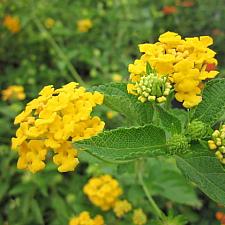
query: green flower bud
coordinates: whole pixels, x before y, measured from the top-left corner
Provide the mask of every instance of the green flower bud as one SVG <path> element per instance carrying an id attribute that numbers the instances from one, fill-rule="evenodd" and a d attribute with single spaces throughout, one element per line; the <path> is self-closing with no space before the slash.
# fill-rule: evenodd
<path id="1" fill-rule="evenodd" d="M 187 128 L 187 136 L 189 136 L 191 140 L 197 140 L 205 137 L 208 133 L 209 128 L 208 127 L 206 124 L 201 121 L 197 120 L 194 120 L 190 123 L 189 124 Z"/>
<path id="2" fill-rule="evenodd" d="M 190 145 L 189 145 L 187 137 L 183 136 L 185 135 L 179 134 L 175 134 L 168 140 L 167 145 L 168 146 L 167 151 L 169 155 L 173 155 L 181 153 L 186 153 L 189 149 Z"/>
<path id="3" fill-rule="evenodd" d="M 166 101 L 166 97 L 168 96 L 170 92 L 172 87 L 171 85 L 165 76 L 163 77 L 157 77 L 159 76 L 155 73 L 151 73 L 144 76 L 142 77 L 140 81 L 135 84 L 136 88 L 136 91 L 138 96 L 138 100 L 144 103 L 144 102 L 149 101 L 156 101 L 160 103 L 164 102 Z"/>
<path id="4" fill-rule="evenodd" d="M 222 164 L 225 164 L 225 125 L 223 125 L 217 130 L 216 130 L 213 132 L 211 140 L 208 140 L 208 145 L 211 150 L 215 151 L 215 155 L 219 160 Z"/>

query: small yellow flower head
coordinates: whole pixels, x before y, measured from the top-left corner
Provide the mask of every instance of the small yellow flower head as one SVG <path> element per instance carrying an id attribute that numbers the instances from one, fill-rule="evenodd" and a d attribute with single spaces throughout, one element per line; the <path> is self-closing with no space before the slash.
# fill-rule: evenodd
<path id="1" fill-rule="evenodd" d="M 89 31 L 92 27 L 93 25 L 92 21 L 89 19 L 83 19 L 78 21 L 77 22 L 77 27 L 78 31 L 82 33 L 85 32 Z"/>
<path id="2" fill-rule="evenodd" d="M 163 76 L 164 77 L 158 77 L 156 73 L 151 73 L 149 74 L 141 77 L 139 81 L 135 83 L 132 90 L 130 89 L 128 89 L 128 93 L 132 93 L 135 92 L 135 95 L 138 96 L 138 100 L 142 102 L 143 103 L 147 101 L 151 101 L 151 102 L 155 101 L 159 103 L 165 102 L 166 100 L 166 98 L 169 94 L 171 90 L 171 85 L 169 81 L 168 83 L 167 77 Z"/>
<path id="3" fill-rule="evenodd" d="M 88 197 L 91 202 L 95 205 L 99 207 L 104 211 L 110 210 L 115 204 L 118 198 L 122 193 L 122 190 L 117 180 L 113 179 L 110 175 L 101 175 L 103 176 L 91 178 L 88 182 L 84 187 L 83 191 Z"/>
<path id="4" fill-rule="evenodd" d="M 118 200 L 117 202 L 116 200 L 115 206 L 114 204 L 113 210 L 117 217 L 120 218 L 122 217 L 132 209 L 132 205 L 126 200 Z"/>
<path id="5" fill-rule="evenodd" d="M 112 79 L 114 82 L 121 82 L 123 78 L 120 74 L 113 74 Z"/>
<path id="6" fill-rule="evenodd" d="M 47 18 L 44 23 L 44 24 L 47 29 L 51 29 L 55 24 L 55 20 L 51 18 Z"/>
<path id="7" fill-rule="evenodd" d="M 208 141 L 208 145 L 211 150 L 215 151 L 215 154 L 217 158 L 221 161 L 221 163 L 225 164 L 225 125 L 223 125 L 218 129 L 220 130 L 215 130 L 212 135 L 212 139 Z"/>
<path id="8" fill-rule="evenodd" d="M 136 225 L 143 225 L 147 223 L 147 217 L 145 213 L 144 213 L 142 209 L 136 209 L 135 211 L 134 209 L 133 218 L 133 223 Z"/>
<path id="9" fill-rule="evenodd" d="M 4 17 L 3 24 L 10 32 L 15 33 L 19 32 L 21 28 L 20 23 L 20 22 L 19 18 L 10 16 L 11 15 L 8 15 Z"/>
<path id="10" fill-rule="evenodd" d="M 143 54 L 140 59 L 134 61 L 134 63 L 129 65 L 130 79 L 132 83 L 128 86 L 131 94 L 135 94 L 135 86 L 133 83 L 140 82 L 141 78 L 146 75 L 146 66 L 148 62 L 155 71 L 159 77 L 167 75 L 171 84 L 174 86 L 175 92 L 175 97 L 178 101 L 183 102 L 183 106 L 187 108 L 193 107 L 199 104 L 202 100 L 201 93 L 202 82 L 207 79 L 214 78 L 218 73 L 213 66 L 209 67 L 208 65 L 217 65 L 217 61 L 214 57 L 216 53 L 207 46 L 212 45 L 213 41 L 211 37 L 205 36 L 181 39 L 181 36 L 173 32 L 167 32 L 159 36 L 159 41 L 153 44 L 147 43 L 139 45 L 140 52 Z"/>
<path id="11" fill-rule="evenodd" d="M 92 219 L 90 216 L 89 212 L 85 211 L 84 211 L 82 212 L 78 215 L 79 216 L 74 217 L 69 221 L 69 225 L 103 225 L 105 224 L 104 221 L 103 217 L 101 215 L 97 215 L 96 217 Z"/>
<path id="12" fill-rule="evenodd" d="M 3 90 L 2 91 L 2 98 L 4 101 L 16 99 L 20 100 L 24 100 L 26 96 L 24 92 L 24 88 L 22 86 L 16 85 L 12 85 L 14 86 L 9 86 L 7 89 Z"/>
<path id="13" fill-rule="evenodd" d="M 39 94 L 39 97 L 28 103 L 24 111 L 17 116 L 14 123 L 20 125 L 16 132 L 16 137 L 12 139 L 12 149 L 16 149 L 19 153 L 19 157 L 17 165 L 18 169 L 25 169 L 34 173 L 44 168 L 46 163 L 44 163 L 48 151 L 53 150 L 55 154 L 53 157 L 53 161 L 58 167 L 58 171 L 61 172 L 73 171 L 78 164 L 77 151 L 73 148 L 72 143 L 73 142 L 92 137 L 102 131 L 104 127 L 104 122 L 97 116 L 92 117 L 91 113 L 94 107 L 103 103 L 103 95 L 97 92 L 93 93 L 88 92 L 82 87 L 78 87 L 78 83 L 72 82 L 59 89 L 54 89 L 51 85 L 43 88 Z"/>

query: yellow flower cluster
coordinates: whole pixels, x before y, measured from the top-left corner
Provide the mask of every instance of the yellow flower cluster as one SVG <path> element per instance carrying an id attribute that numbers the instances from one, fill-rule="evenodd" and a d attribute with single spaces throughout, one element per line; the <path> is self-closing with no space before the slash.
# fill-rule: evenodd
<path id="1" fill-rule="evenodd" d="M 95 205 L 99 207 L 104 211 L 110 210 L 115 204 L 118 198 L 122 193 L 122 190 L 117 180 L 113 179 L 110 175 L 101 175 L 103 176 L 91 178 L 88 182 L 84 187 L 83 191 L 88 197 L 91 202 Z"/>
<path id="2" fill-rule="evenodd" d="M 208 141 L 208 145 L 210 149 L 215 151 L 215 154 L 217 158 L 221 161 L 221 163 L 225 164 L 225 125 L 223 125 L 218 129 L 220 130 L 215 130 L 212 135 L 212 140 L 210 140 Z"/>
<path id="3" fill-rule="evenodd" d="M 89 19 L 82 19 L 78 21 L 77 22 L 77 28 L 79 32 L 83 33 L 88 31 L 92 28 L 93 24 L 91 20 Z"/>
<path id="4" fill-rule="evenodd" d="M 17 116 L 14 123 L 20 125 L 16 133 L 16 138 L 12 138 L 12 148 L 18 150 L 19 156 L 17 167 L 20 169 L 24 169 L 29 170 L 34 173 L 44 168 L 46 156 L 49 149 L 54 150 L 53 162 L 58 166 L 58 170 L 61 172 L 73 171 L 78 164 L 77 151 L 73 148 L 72 143 L 73 142 L 92 137 L 103 130 L 104 126 L 104 122 L 97 116 L 92 117 L 91 114 L 93 108 L 98 104 L 102 104 L 103 100 L 103 95 L 97 92 L 93 93 L 87 92 L 84 87 L 78 87 L 78 83 L 72 82 L 59 89 L 54 89 L 51 85 L 43 88 L 39 94 L 40 96 L 28 103 L 24 111 Z"/>
<path id="5" fill-rule="evenodd" d="M 2 98 L 4 101 L 9 100 L 11 100 L 16 99 L 21 100 L 25 99 L 26 96 L 24 92 L 24 88 L 21 86 L 17 85 L 13 85 L 8 87 L 6 88 L 8 89 L 2 90 L 1 95 L 2 93 Z"/>
<path id="6" fill-rule="evenodd" d="M 132 205 L 126 200 L 118 200 L 117 202 L 116 200 L 115 206 L 114 204 L 113 210 L 117 217 L 120 218 L 122 217 L 127 213 L 132 210 Z"/>
<path id="7" fill-rule="evenodd" d="M 147 223 L 147 217 L 145 213 L 144 213 L 142 209 L 136 209 L 135 211 L 134 209 L 133 218 L 133 223 L 136 225 L 143 225 Z"/>
<path id="8" fill-rule="evenodd" d="M 4 17 L 3 24 L 10 32 L 15 33 L 19 32 L 21 28 L 20 26 L 20 22 L 18 18 L 17 17 L 13 17 L 9 15 L 8 15 Z"/>
<path id="9" fill-rule="evenodd" d="M 131 84 L 129 84 L 129 89 L 132 94 L 132 88 L 135 92 L 135 83 L 139 82 L 143 76 L 146 76 L 146 68 L 147 62 L 156 71 L 159 77 L 167 75 L 176 92 L 175 96 L 178 101 L 183 102 L 183 107 L 190 108 L 196 106 L 202 99 L 201 94 L 202 82 L 207 79 L 216 77 L 215 76 L 219 73 L 212 68 L 209 72 L 208 65 L 217 65 L 217 61 L 214 57 L 216 53 L 207 46 L 212 45 L 213 41 L 211 37 L 207 36 L 195 37 L 182 39 L 181 36 L 173 32 L 166 32 L 159 37 L 159 42 L 152 44 L 148 43 L 139 45 L 140 52 L 143 54 L 139 60 L 135 60 L 134 64 L 130 64 L 129 68 Z"/>
<path id="10" fill-rule="evenodd" d="M 85 211 L 83 211 L 83 212 L 78 215 L 80 216 L 74 217 L 70 220 L 69 225 L 104 225 L 104 220 L 102 216 L 98 215 L 94 218 L 92 219 L 90 216 L 89 212 Z"/>

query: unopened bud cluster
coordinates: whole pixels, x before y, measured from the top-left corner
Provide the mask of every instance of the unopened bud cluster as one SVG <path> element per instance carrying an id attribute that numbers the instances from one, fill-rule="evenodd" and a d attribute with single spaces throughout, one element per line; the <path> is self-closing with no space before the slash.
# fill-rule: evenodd
<path id="1" fill-rule="evenodd" d="M 165 76 L 163 77 L 158 77 L 157 74 L 153 73 L 150 73 L 150 74 L 141 78 L 140 81 L 135 84 L 136 88 L 137 95 L 139 96 L 138 99 L 139 100 L 144 103 L 144 102 L 149 101 L 153 102 L 154 101 L 161 103 L 166 101 L 166 98 L 169 94 L 172 86 L 171 85 Z"/>
<path id="2" fill-rule="evenodd" d="M 208 132 L 208 128 L 206 124 L 201 121 L 197 120 L 193 120 L 192 122 L 188 124 L 187 133 L 187 134 L 190 138 L 192 140 L 197 140 L 202 138 L 206 136 Z"/>
<path id="3" fill-rule="evenodd" d="M 215 154 L 218 159 L 224 164 L 225 164 L 225 125 L 223 125 L 218 129 L 220 130 L 215 130 L 212 135 L 212 139 L 208 141 L 208 145 L 210 149 L 215 151 Z"/>
<path id="4" fill-rule="evenodd" d="M 168 140 L 167 144 L 168 148 L 167 151 L 169 155 L 173 155 L 181 153 L 186 153 L 188 150 L 190 146 L 189 147 L 188 139 L 183 135 L 179 134 L 175 134 Z"/>

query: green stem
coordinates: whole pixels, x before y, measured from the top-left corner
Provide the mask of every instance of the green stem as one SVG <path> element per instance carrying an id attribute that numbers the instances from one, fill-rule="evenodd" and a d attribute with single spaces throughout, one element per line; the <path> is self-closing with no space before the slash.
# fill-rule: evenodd
<path id="1" fill-rule="evenodd" d="M 143 160 L 138 160 L 137 163 L 137 169 L 138 169 L 137 173 L 139 182 L 142 187 L 143 190 L 145 194 L 152 209 L 152 211 L 157 218 L 163 219 L 164 215 L 165 216 L 164 214 L 158 206 L 152 197 L 145 183 L 142 175 L 143 173 Z"/>
<path id="2" fill-rule="evenodd" d="M 62 50 L 50 33 L 47 31 L 38 18 L 34 16 L 33 19 L 35 23 L 38 28 L 42 33 L 46 34 L 46 37 L 53 47 L 58 54 L 61 58 L 66 64 L 73 77 L 80 85 L 85 86 L 86 86 L 85 82 L 82 79 L 70 61 L 67 56 Z"/>

